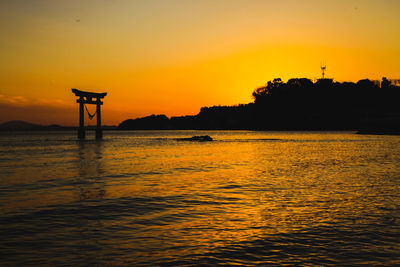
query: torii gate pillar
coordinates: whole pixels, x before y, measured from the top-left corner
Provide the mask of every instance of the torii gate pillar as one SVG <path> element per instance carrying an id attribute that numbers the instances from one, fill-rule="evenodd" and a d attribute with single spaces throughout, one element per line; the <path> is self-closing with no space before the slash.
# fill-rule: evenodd
<path id="1" fill-rule="evenodd" d="M 96 93 L 81 91 L 76 89 L 72 89 L 72 92 L 80 98 L 76 102 L 79 103 L 79 119 L 78 138 L 81 139 L 85 139 L 84 115 L 84 104 L 96 104 L 96 116 L 97 120 L 96 135 L 96 139 L 101 139 L 102 137 L 101 118 L 101 108 L 100 108 L 103 103 L 101 100 L 103 98 L 108 94 L 106 93 Z M 93 98 L 97 99 L 94 102 Z"/>

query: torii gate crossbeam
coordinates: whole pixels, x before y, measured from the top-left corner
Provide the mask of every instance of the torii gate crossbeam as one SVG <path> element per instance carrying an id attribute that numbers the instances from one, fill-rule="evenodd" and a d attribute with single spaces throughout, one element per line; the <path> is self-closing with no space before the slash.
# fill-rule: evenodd
<path id="1" fill-rule="evenodd" d="M 101 110 L 100 106 L 104 103 L 100 100 L 103 98 L 108 94 L 106 93 L 99 93 L 87 92 L 72 88 L 72 92 L 80 99 L 77 99 L 77 103 L 79 103 L 79 119 L 78 138 L 81 139 L 85 139 L 84 115 L 84 104 L 96 104 L 96 116 L 97 120 L 96 135 L 96 139 L 101 139 L 102 137 L 101 118 Z M 95 99 L 97 100 L 92 100 Z"/>

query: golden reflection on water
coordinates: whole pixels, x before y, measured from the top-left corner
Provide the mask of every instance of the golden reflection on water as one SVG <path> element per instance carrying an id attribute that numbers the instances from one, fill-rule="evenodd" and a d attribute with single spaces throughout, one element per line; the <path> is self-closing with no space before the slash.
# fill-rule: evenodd
<path id="1" fill-rule="evenodd" d="M 113 233 L 113 238 L 95 236 L 84 241 L 93 246 L 100 246 L 99 253 L 103 254 L 112 249 L 135 249 L 135 257 L 152 258 L 210 252 L 215 248 L 262 238 L 274 234 L 286 234 L 346 222 L 348 227 L 376 220 L 388 210 L 395 209 L 400 200 L 400 163 L 400 138 L 362 136 L 346 133 L 323 134 L 307 133 L 227 133 L 211 132 L 216 142 L 206 143 L 178 142 L 173 138 L 186 134 L 178 131 L 174 136 L 162 136 L 141 137 L 116 135 L 103 141 L 70 142 L 51 150 L 53 157 L 45 155 L 46 150 L 38 151 L 36 157 L 29 157 L 30 166 L 14 171 L 14 177 L 30 172 L 31 176 L 18 181 L 30 181 L 24 194 L 10 195 L 2 209 L 11 212 L 27 206 L 31 208 L 46 206 L 70 204 L 82 205 L 99 213 L 92 219 L 76 217 L 76 231 L 83 233 L 103 233 L 106 237 L 113 228 L 120 229 Z M 34 183 L 48 185 L 36 188 Z M 107 214 L 114 214 L 115 218 L 109 218 Z"/>
<path id="2" fill-rule="evenodd" d="M 369 162 L 375 151 L 358 136 L 351 136 L 355 141 L 343 142 L 338 135 L 328 136 L 324 134 L 320 136 L 295 136 L 295 140 L 280 141 L 252 142 L 218 142 L 206 144 L 174 144 L 161 148 L 141 148 L 140 155 L 134 146 L 123 151 L 125 157 L 119 159 L 118 165 L 128 173 L 142 172 L 142 176 L 127 177 L 125 183 L 113 184 L 107 189 L 110 197 L 137 196 L 155 197 L 176 195 L 183 196 L 199 201 L 199 205 L 190 205 L 180 210 L 168 210 L 163 213 L 143 215 L 141 219 L 157 221 L 161 217 L 169 215 L 174 216 L 176 212 L 188 213 L 188 218 L 179 218 L 178 222 L 158 227 L 154 234 L 169 233 L 169 237 L 196 247 L 222 246 L 224 242 L 241 242 L 267 234 L 292 232 L 307 228 L 334 223 L 346 217 L 359 218 L 377 207 L 364 199 L 371 195 L 375 195 L 374 188 L 379 170 Z M 137 155 L 141 160 L 134 159 Z"/>

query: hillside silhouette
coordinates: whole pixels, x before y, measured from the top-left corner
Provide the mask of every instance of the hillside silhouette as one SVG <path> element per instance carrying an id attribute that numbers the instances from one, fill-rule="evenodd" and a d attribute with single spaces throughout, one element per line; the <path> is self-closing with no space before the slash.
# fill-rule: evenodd
<path id="1" fill-rule="evenodd" d="M 367 79 L 360 80 L 356 83 L 352 82 L 335 82 L 331 79 L 320 79 L 314 82 L 306 78 L 294 78 L 284 82 L 278 78 L 268 82 L 265 86 L 257 88 L 251 93 L 255 102 L 231 106 L 221 106 L 203 107 L 197 115 L 174 117 L 169 118 L 164 115 L 153 115 L 142 118 L 125 120 L 119 125 L 118 129 L 204 129 L 208 130 L 223 129 L 270 130 L 357 130 L 361 132 L 390 133 L 400 133 L 400 106 L 398 102 L 400 98 L 400 88 L 398 80 L 389 80 L 385 77 L 380 81 L 374 81 Z"/>
<path id="2" fill-rule="evenodd" d="M 12 121 L 10 121 L 2 123 L 0 123 L 0 131 L 10 132 L 17 131 L 55 131 L 72 130 L 76 128 L 77 127 L 67 126 L 62 126 L 54 124 L 50 125 L 44 125 L 36 124 L 28 122 L 16 120 Z"/>

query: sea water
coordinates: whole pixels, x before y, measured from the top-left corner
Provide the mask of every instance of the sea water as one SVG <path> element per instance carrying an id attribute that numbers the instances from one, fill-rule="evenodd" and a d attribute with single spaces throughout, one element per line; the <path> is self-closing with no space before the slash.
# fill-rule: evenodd
<path id="1" fill-rule="evenodd" d="M 363 135 L 346 132 L 262 132 L 240 131 L 129 131 L 125 132 L 104 132 L 104 139 L 97 142 L 89 132 L 86 141 L 78 141 L 74 132 L 0 133 L 0 265 L 32 265 L 95 265 L 99 266 L 128 265 L 179 265 L 184 266 L 203 265 L 353 265 L 400 264 L 400 137 Z M 214 142 L 177 141 L 177 138 L 190 137 L 194 135 L 210 135 Z"/>

